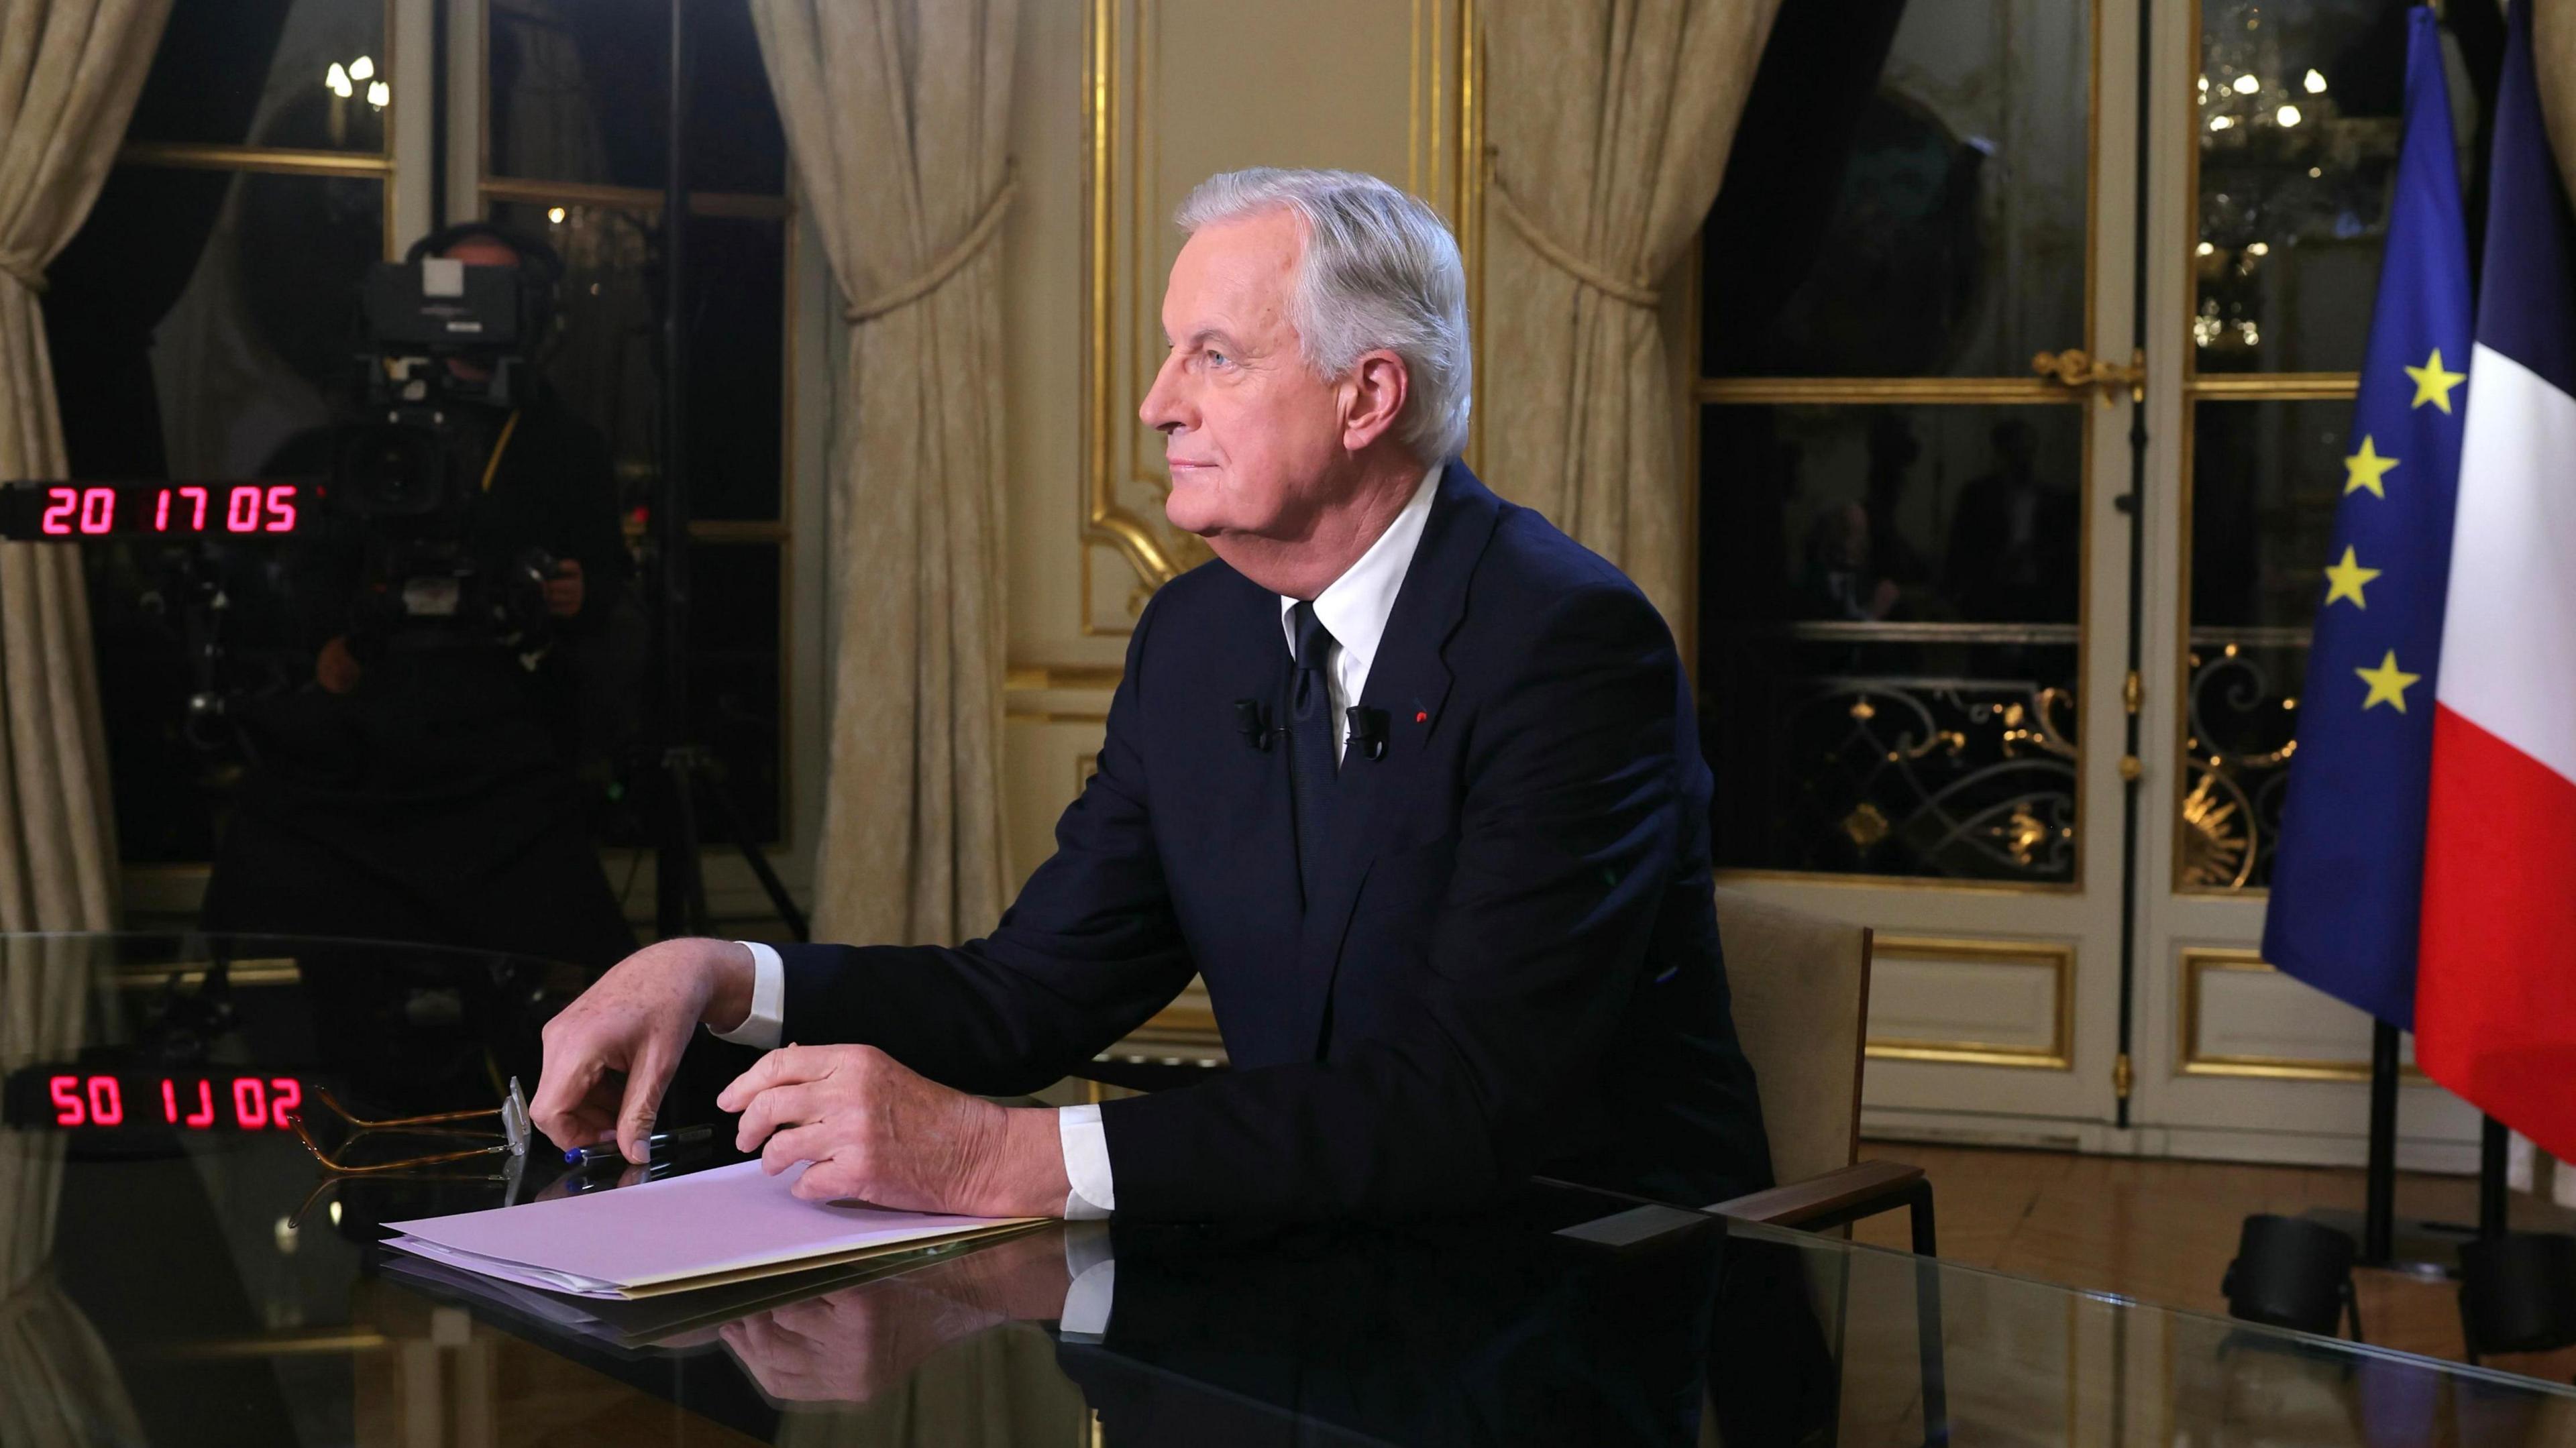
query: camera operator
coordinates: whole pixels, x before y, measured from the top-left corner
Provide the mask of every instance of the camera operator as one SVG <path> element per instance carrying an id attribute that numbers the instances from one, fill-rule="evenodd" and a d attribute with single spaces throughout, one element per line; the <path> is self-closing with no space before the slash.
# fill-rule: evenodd
<path id="1" fill-rule="evenodd" d="M 310 684 L 239 718 L 251 764 L 219 849 L 202 916 L 208 930 L 407 940 L 522 953 L 601 969 L 633 950 L 633 937 L 602 871 L 587 816 L 611 736 L 636 714 L 643 631 L 606 443 L 513 360 L 450 355 L 439 358 L 441 447 L 461 500 L 437 545 L 456 560 L 447 576 L 420 577 L 399 524 L 342 507 L 280 566 L 312 663 Z M 550 293 L 560 268 L 550 248 L 481 222 L 436 233 L 413 251 L 479 267 L 521 267 L 520 284 Z M 292 440 L 265 469 L 272 477 L 344 471 L 359 432 L 342 429 Z M 517 369 L 492 400 L 478 400 L 501 366 Z"/>

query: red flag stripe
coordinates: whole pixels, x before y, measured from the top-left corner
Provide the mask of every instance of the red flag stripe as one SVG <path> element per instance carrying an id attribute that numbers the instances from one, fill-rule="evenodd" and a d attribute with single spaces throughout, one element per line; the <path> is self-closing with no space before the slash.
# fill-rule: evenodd
<path id="1" fill-rule="evenodd" d="M 2460 1096 L 2510 1124 L 2561 1160 L 2576 1159 L 2576 784 L 2444 704 L 2435 716 L 2417 1002 L 2417 1060 L 2427 1074 Z"/>

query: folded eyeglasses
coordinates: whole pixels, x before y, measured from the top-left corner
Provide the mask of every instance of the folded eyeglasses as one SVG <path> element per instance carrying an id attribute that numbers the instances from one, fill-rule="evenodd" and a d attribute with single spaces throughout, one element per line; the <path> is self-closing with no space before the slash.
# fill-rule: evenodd
<path id="1" fill-rule="evenodd" d="M 326 1171 L 339 1176 L 401 1171 L 480 1157 L 507 1155 L 509 1172 L 513 1176 L 526 1155 L 532 1131 L 527 1104 L 519 1081 L 513 1076 L 504 1099 L 497 1107 L 378 1119 L 360 1117 L 339 1103 L 327 1089 L 315 1084 L 308 1093 L 353 1130 L 339 1145 L 341 1156 L 347 1156 L 350 1146 L 372 1133 L 487 1138 L 496 1134 L 488 1128 L 466 1128 L 456 1124 L 498 1117 L 500 1141 L 466 1149 L 417 1155 L 382 1162 L 356 1162 L 339 1159 L 316 1142 L 300 1113 L 289 1113 L 287 1120 L 298 1140 Z"/>

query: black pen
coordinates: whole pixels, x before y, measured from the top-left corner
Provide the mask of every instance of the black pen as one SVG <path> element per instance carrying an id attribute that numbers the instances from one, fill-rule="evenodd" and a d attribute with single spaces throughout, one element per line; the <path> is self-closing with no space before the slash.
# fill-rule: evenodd
<path id="1" fill-rule="evenodd" d="M 699 1125 L 672 1131 L 654 1133 L 645 1138 L 648 1160 L 655 1154 L 665 1150 L 705 1141 L 711 1137 L 712 1129 L 709 1125 Z M 605 1161 L 625 1161 L 615 1141 L 566 1149 L 562 1155 L 567 1166 L 581 1167 Z"/>

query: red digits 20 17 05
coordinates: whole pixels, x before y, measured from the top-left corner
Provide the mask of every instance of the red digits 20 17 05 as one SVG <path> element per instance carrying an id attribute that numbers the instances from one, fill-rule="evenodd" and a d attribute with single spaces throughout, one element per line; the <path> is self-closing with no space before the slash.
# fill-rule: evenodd
<path id="1" fill-rule="evenodd" d="M 224 1125 L 245 1130 L 288 1129 L 288 1116 L 301 1106 L 302 1088 L 297 1078 L 261 1078 L 245 1076 L 232 1079 L 225 1088 L 206 1078 L 187 1081 L 164 1077 L 157 1084 L 165 1124 L 183 1129 L 205 1131 Z M 55 1112 L 55 1125 L 62 1127 L 115 1127 L 127 1119 L 121 1079 L 111 1075 L 57 1075 L 48 1079 L 49 1097 Z"/>

